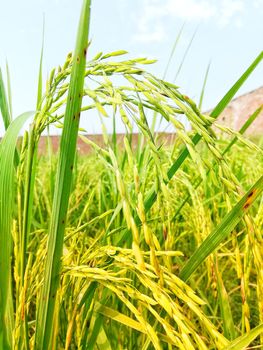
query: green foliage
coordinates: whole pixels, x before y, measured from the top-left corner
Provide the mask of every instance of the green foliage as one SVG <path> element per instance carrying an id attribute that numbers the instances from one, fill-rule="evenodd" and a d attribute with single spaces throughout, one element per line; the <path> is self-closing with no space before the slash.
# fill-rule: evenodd
<path id="1" fill-rule="evenodd" d="M 259 108 L 237 133 L 214 122 L 263 58 L 262 52 L 223 98 L 210 115 L 204 115 L 190 98 L 181 94 L 178 87 L 145 71 L 142 65 L 154 63 L 146 58 L 125 59 L 126 50 L 119 50 L 108 54 L 100 53 L 91 60 L 86 61 L 90 8 L 90 1 L 84 0 L 74 54 L 69 54 L 62 66 L 52 70 L 43 91 L 41 62 L 37 95 L 37 109 L 30 127 L 24 134 L 21 145 L 17 147 L 17 137 L 24 123 L 33 113 L 25 113 L 11 122 L 11 96 L 9 83 L 7 99 L 3 80 L 0 76 L 0 106 L 7 131 L 0 145 L 0 315 L 0 349 L 194 349 L 242 349 L 250 344 L 256 346 L 262 344 L 263 303 L 262 244 L 263 206 L 260 198 L 263 184 L 262 175 L 262 149 L 242 135 L 259 114 Z M 97 144 L 84 134 L 80 136 L 92 149 L 89 155 L 75 157 L 80 115 L 91 117 L 96 110 L 102 122 L 104 144 Z M 49 143 L 47 156 L 38 157 L 38 145 L 41 134 L 52 124 L 63 129 L 58 156 L 53 154 Z M 166 140 L 154 132 L 153 126 L 158 118 L 165 118 L 174 128 L 175 136 L 172 144 L 166 144 Z M 112 136 L 108 134 L 102 120 L 109 116 L 121 119 L 127 131 L 123 139 L 119 140 L 115 128 Z M 192 132 L 187 132 L 177 116 L 182 114 L 191 122 Z M 218 139 L 214 128 L 222 130 L 231 138 Z M 134 142 L 133 124 L 140 130 L 138 140 Z M 154 122 L 150 128 L 149 113 L 154 114 Z"/>
<path id="2" fill-rule="evenodd" d="M 33 115 L 32 111 L 21 115 L 11 124 L 1 142 L 0 155 L 0 159 L 2 166 L 0 174 L 0 258 L 0 267 L 1 271 L 0 278 L 0 310 L 1 318 L 0 333 L 1 347 L 7 349 L 11 349 L 12 339 L 12 330 L 14 321 L 13 314 L 12 278 L 11 262 L 12 256 L 12 235 L 11 231 L 13 222 L 13 213 L 15 189 L 15 175 L 14 162 L 16 146 L 16 143 L 19 131 L 27 119 Z"/>
<path id="3" fill-rule="evenodd" d="M 52 330 L 54 323 L 54 313 L 57 290 L 59 285 L 60 273 L 60 267 L 67 216 L 68 206 L 75 153 L 83 91 L 84 80 L 90 16 L 90 0 L 84 0 L 81 13 L 75 51 L 73 58 L 71 77 L 68 89 L 68 94 L 64 118 L 64 126 L 61 139 L 60 152 L 58 161 L 54 195 L 48 242 L 44 281 L 39 302 L 39 308 L 37 312 L 36 329 L 35 348 L 40 350 L 51 347 L 52 341 Z"/>

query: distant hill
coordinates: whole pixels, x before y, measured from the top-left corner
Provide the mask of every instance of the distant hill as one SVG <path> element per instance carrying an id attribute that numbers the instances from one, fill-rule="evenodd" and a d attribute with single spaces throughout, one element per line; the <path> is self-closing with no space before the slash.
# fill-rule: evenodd
<path id="1" fill-rule="evenodd" d="M 86 143 L 79 137 L 78 138 L 77 145 L 78 153 L 81 154 L 86 154 L 91 152 L 92 150 L 91 146 Z M 175 133 L 158 133 L 158 136 L 161 143 L 170 144 L 172 143 L 175 137 Z M 43 155 L 48 153 L 47 152 L 47 137 L 45 136 L 41 136 L 39 142 L 39 154 Z M 84 135 L 87 137 L 93 142 L 102 147 L 104 143 L 102 135 L 98 134 L 99 135 Z M 61 137 L 59 136 L 50 136 L 51 142 L 52 140 L 52 145 L 54 152 L 58 152 L 57 151 L 59 147 L 59 144 Z M 126 134 L 117 134 L 117 144 L 119 144 L 121 148 L 122 146 L 123 148 L 123 139 L 125 135 Z M 132 136 L 132 142 L 135 146 L 138 142 L 138 135 L 139 134 L 135 133 Z M 111 137 L 111 135 L 108 136 Z"/>
<path id="2" fill-rule="evenodd" d="M 239 130 L 252 113 L 254 113 L 256 109 L 263 105 L 263 86 L 252 91 L 242 95 L 232 100 L 227 107 L 223 112 L 218 119 L 219 123 L 230 127 L 237 131 Z M 247 135 L 256 136 L 263 135 L 263 111 L 261 111 L 257 118 L 254 122 L 249 128 L 246 132 Z"/>

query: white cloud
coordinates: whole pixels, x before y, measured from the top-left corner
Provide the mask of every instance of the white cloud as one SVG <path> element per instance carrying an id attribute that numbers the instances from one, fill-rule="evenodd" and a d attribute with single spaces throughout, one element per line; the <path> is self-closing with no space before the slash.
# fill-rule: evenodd
<path id="1" fill-rule="evenodd" d="M 223 0 L 222 3 L 219 14 L 219 25 L 223 27 L 227 25 L 234 19 L 235 19 L 234 23 L 236 24 L 239 22 L 235 22 L 242 19 L 238 16 L 244 11 L 244 2 L 241 0 Z"/>
<path id="2" fill-rule="evenodd" d="M 262 10 L 263 6 L 263 0 L 254 0 L 253 2 L 253 6 L 257 9 L 258 9 Z"/>
<path id="3" fill-rule="evenodd" d="M 203 1 L 191 0 L 168 0 L 165 5 L 166 15 L 175 16 L 181 18 L 185 20 L 199 20 L 206 19 L 210 18 L 215 15 L 216 8 L 212 1 L 208 1 L 204 0 Z"/>
<path id="4" fill-rule="evenodd" d="M 143 22 L 139 24 L 139 27 L 137 33 L 134 34 L 133 39 L 139 42 L 159 42 L 164 39 L 165 33 L 164 26 L 160 23 L 154 26 L 154 28 L 149 29 L 144 21 Z"/>
<path id="5" fill-rule="evenodd" d="M 238 27 L 242 26 L 242 20 L 241 16 L 244 11 L 244 0 L 143 0 L 139 18 L 136 13 L 137 32 L 133 36 L 134 41 L 150 42 L 163 40 L 165 37 L 165 26 L 167 21 L 176 19 L 177 18 L 187 21 L 204 21 L 213 20 L 218 26 L 223 27 L 232 24 Z M 253 0 L 258 2 L 263 0 Z"/>

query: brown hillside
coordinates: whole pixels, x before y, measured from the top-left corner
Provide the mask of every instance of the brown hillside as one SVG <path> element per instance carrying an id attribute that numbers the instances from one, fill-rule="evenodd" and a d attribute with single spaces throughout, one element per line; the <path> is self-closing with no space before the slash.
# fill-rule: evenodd
<path id="1" fill-rule="evenodd" d="M 232 100 L 228 106 L 221 115 L 218 120 L 219 123 L 230 127 L 237 131 L 238 131 L 253 112 L 258 108 L 263 105 L 263 86 L 250 92 L 240 96 Z M 263 110 L 254 122 L 247 131 L 247 135 L 256 136 L 263 134 Z"/>
<path id="2" fill-rule="evenodd" d="M 90 145 L 86 144 L 81 138 L 78 138 L 77 145 L 77 147 L 79 154 L 85 154 L 90 153 L 92 149 Z M 165 142 L 166 144 L 170 144 L 174 141 L 175 134 L 169 133 L 159 133 L 158 136 L 160 142 Z M 39 155 L 43 155 L 47 153 L 47 137 L 43 135 L 40 139 L 39 144 Z M 104 143 L 102 135 L 84 135 L 87 137 L 93 142 L 102 147 Z M 59 148 L 60 136 L 50 136 L 52 142 L 52 146 L 54 151 L 57 152 L 58 148 Z M 117 142 L 122 148 L 123 142 L 124 134 L 117 134 Z M 133 137 L 132 143 L 135 145 L 138 143 L 138 134 L 134 133 L 132 137 Z"/>

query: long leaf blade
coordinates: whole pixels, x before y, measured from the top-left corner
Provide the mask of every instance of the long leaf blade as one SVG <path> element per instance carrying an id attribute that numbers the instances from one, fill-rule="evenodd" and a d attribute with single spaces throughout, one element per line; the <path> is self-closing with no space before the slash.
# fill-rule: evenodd
<path id="1" fill-rule="evenodd" d="M 14 164 L 14 160 L 16 148 L 16 143 L 18 135 L 23 125 L 29 117 L 33 116 L 33 112 L 28 112 L 19 116 L 10 124 L 5 135 L 2 140 L 0 150 L 0 161 L 1 165 L 0 178 L 0 272 L 0 313 L 1 317 L 0 322 L 0 339 L 4 342 L 0 345 L 2 349 L 10 349 L 12 336 L 12 319 L 13 315 L 10 315 L 12 306 L 11 281 L 11 265 L 12 243 L 12 236 L 11 232 L 14 203 L 14 187 L 15 183 Z"/>
<path id="2" fill-rule="evenodd" d="M 226 347 L 225 346 L 224 350 L 242 350 L 246 348 L 253 340 L 263 332 L 263 324 L 260 324 L 260 325 L 256 327 L 249 332 L 239 337 L 233 341 Z"/>
<path id="3" fill-rule="evenodd" d="M 2 116 L 2 117 L 4 124 L 5 129 L 6 131 L 8 127 L 11 122 L 11 116 L 7 98 L 6 92 L 3 79 L 2 72 L 0 68 L 0 109 Z"/>
<path id="4" fill-rule="evenodd" d="M 49 349 L 54 319 L 54 314 L 56 295 L 60 279 L 60 268 L 68 206 L 72 178 L 72 174 L 75 154 L 83 90 L 85 72 L 86 56 L 89 28 L 90 16 L 90 8 L 91 0 L 84 0 L 81 13 L 74 57 L 65 114 L 63 131 L 61 139 L 60 150 L 53 205 L 48 241 L 48 252 L 45 270 L 44 281 L 39 302 L 39 308 L 37 312 L 37 316 L 35 346 L 37 350 Z"/>
<path id="5" fill-rule="evenodd" d="M 224 218 L 221 222 L 215 229 L 204 241 L 200 246 L 194 253 L 189 260 L 185 265 L 181 271 L 179 276 L 182 280 L 186 281 L 202 262 L 216 249 L 224 239 L 228 237 L 228 236 L 250 207 L 263 190 L 263 175 L 259 179 L 242 198 L 234 207 Z"/>

